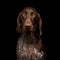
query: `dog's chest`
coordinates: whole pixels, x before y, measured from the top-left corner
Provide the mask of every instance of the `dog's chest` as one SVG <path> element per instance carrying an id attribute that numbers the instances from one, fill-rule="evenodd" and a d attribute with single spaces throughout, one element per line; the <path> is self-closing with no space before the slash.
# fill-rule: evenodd
<path id="1" fill-rule="evenodd" d="M 41 60 L 43 58 L 44 52 L 42 51 L 40 51 L 34 47 L 34 45 L 27 44 L 22 42 L 21 40 L 18 44 L 17 51 L 18 60 Z"/>

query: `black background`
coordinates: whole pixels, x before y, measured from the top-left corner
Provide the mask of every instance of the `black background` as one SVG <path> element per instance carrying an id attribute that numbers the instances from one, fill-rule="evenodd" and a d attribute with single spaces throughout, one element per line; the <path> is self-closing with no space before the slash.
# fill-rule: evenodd
<path id="1" fill-rule="evenodd" d="M 2 25 L 1 23 L 2 27 L 1 30 L 1 34 L 2 38 L 1 36 L 2 41 L 1 39 L 2 43 L 1 42 L 2 49 L 1 47 L 2 51 L 2 54 L 0 55 L 5 57 L 4 58 L 2 56 L 2 60 L 3 59 L 5 60 L 6 57 L 6 60 L 17 60 L 16 59 L 16 45 L 19 35 L 16 31 L 17 19 L 17 17 L 20 11 L 25 7 L 33 7 L 40 13 L 42 20 L 43 24 L 42 31 L 43 31 L 42 40 L 46 47 L 48 53 L 49 53 L 48 50 L 48 46 L 50 49 L 49 45 L 48 40 L 49 42 L 48 37 L 48 11 L 49 13 L 48 9 L 49 5 L 48 7 L 48 1 L 44 0 L 14 0 L 16 1 L 11 2 L 13 1 L 5 1 L 3 2 L 2 0 L 2 3 L 1 7 L 2 5 L 1 10 L 1 14 L 2 18 L 1 16 Z M 48 60 L 48 56 L 47 55 L 47 60 Z"/>
<path id="2" fill-rule="evenodd" d="M 46 47 L 48 53 L 48 1 L 40 0 L 32 0 L 34 1 L 30 0 L 26 1 L 27 0 L 20 0 L 22 1 L 16 0 L 16 20 L 19 13 L 20 11 L 21 13 L 21 10 L 25 7 L 33 7 L 40 13 L 42 20 L 43 24 L 42 31 L 43 31 L 42 40 Z M 16 34 L 16 40 L 17 42 L 18 35 L 17 31 Z"/>
<path id="3" fill-rule="evenodd" d="M 33 0 L 35 1 L 30 0 L 26 1 L 28 0 L 20 0 L 22 1 L 16 0 L 16 19 L 14 20 L 17 20 L 17 17 L 18 15 L 24 7 L 34 7 L 40 14 L 42 19 L 43 25 L 42 29 L 43 33 L 43 37 L 42 35 L 44 41 L 46 42 L 48 39 L 48 1 L 40 0 Z"/>
<path id="4" fill-rule="evenodd" d="M 59 10 L 60 12 L 59 5 L 60 7 L 59 3 L 60 5 L 59 1 L 53 1 L 49 0 L 51 1 L 45 0 L 5 0 L 3 1 L 4 0 L 0 1 L 1 4 L 0 7 L 1 5 L 0 10 L 0 25 L 1 23 L 0 27 L 1 25 L 0 30 L 0 35 L 1 33 L 0 37 L 1 35 L 0 40 L 0 45 L 1 43 L 0 47 L 1 45 L 0 49 L 1 47 L 0 51 L 1 50 L 0 52 L 2 53 L 0 53 L 2 57 L 1 58 L 0 60 L 3 59 L 1 60 L 6 60 L 4 59 L 9 60 L 16 60 L 16 45 L 19 34 L 16 32 L 16 25 L 17 21 L 16 23 L 18 14 L 24 7 L 29 7 L 30 6 L 36 8 L 36 9 L 41 15 L 41 16 L 43 23 L 43 27 L 42 28 L 43 32 L 42 39 L 45 45 L 46 45 L 47 51 L 49 56 L 48 55 L 47 59 L 48 60 L 50 59 L 51 60 L 56 60 L 54 59 L 59 60 L 58 57 L 60 58 L 60 56 L 58 56 L 60 43 L 59 40 L 60 36 L 59 38 L 58 34 L 60 30 L 59 29 L 60 25 L 58 24 L 60 24 L 59 19 L 60 18 L 58 14 L 59 13 L 60 15 Z M 48 37 L 48 32 L 49 34 L 49 40 Z M 48 24 L 49 21 L 49 26 Z M 49 33 L 48 31 L 49 29 Z M 49 59 L 48 58 L 49 57 Z"/>

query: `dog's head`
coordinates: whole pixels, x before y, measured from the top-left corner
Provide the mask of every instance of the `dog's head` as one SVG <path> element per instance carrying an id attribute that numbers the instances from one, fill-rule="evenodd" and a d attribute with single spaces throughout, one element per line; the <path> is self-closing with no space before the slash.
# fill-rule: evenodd
<path id="1" fill-rule="evenodd" d="M 36 32 L 37 31 L 41 36 L 42 34 L 41 28 L 42 26 L 42 20 L 40 15 L 34 8 L 30 7 L 27 7 L 23 9 L 19 14 L 17 20 L 17 31 L 20 33 L 26 30 L 31 30 L 29 31 Z"/>

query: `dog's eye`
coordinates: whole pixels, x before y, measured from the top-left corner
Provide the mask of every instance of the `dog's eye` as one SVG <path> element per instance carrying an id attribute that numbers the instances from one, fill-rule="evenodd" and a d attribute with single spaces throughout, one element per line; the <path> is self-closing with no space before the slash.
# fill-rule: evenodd
<path id="1" fill-rule="evenodd" d="M 25 11 L 25 14 L 27 14 L 27 11 Z"/>
<path id="2" fill-rule="evenodd" d="M 33 14 L 33 12 L 31 12 L 31 17 Z"/>

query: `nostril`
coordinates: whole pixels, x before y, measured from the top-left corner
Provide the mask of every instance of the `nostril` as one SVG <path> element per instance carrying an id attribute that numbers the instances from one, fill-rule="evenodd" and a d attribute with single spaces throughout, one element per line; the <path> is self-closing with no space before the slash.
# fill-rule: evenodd
<path id="1" fill-rule="evenodd" d="M 26 28 L 30 28 L 32 26 L 25 26 Z"/>

